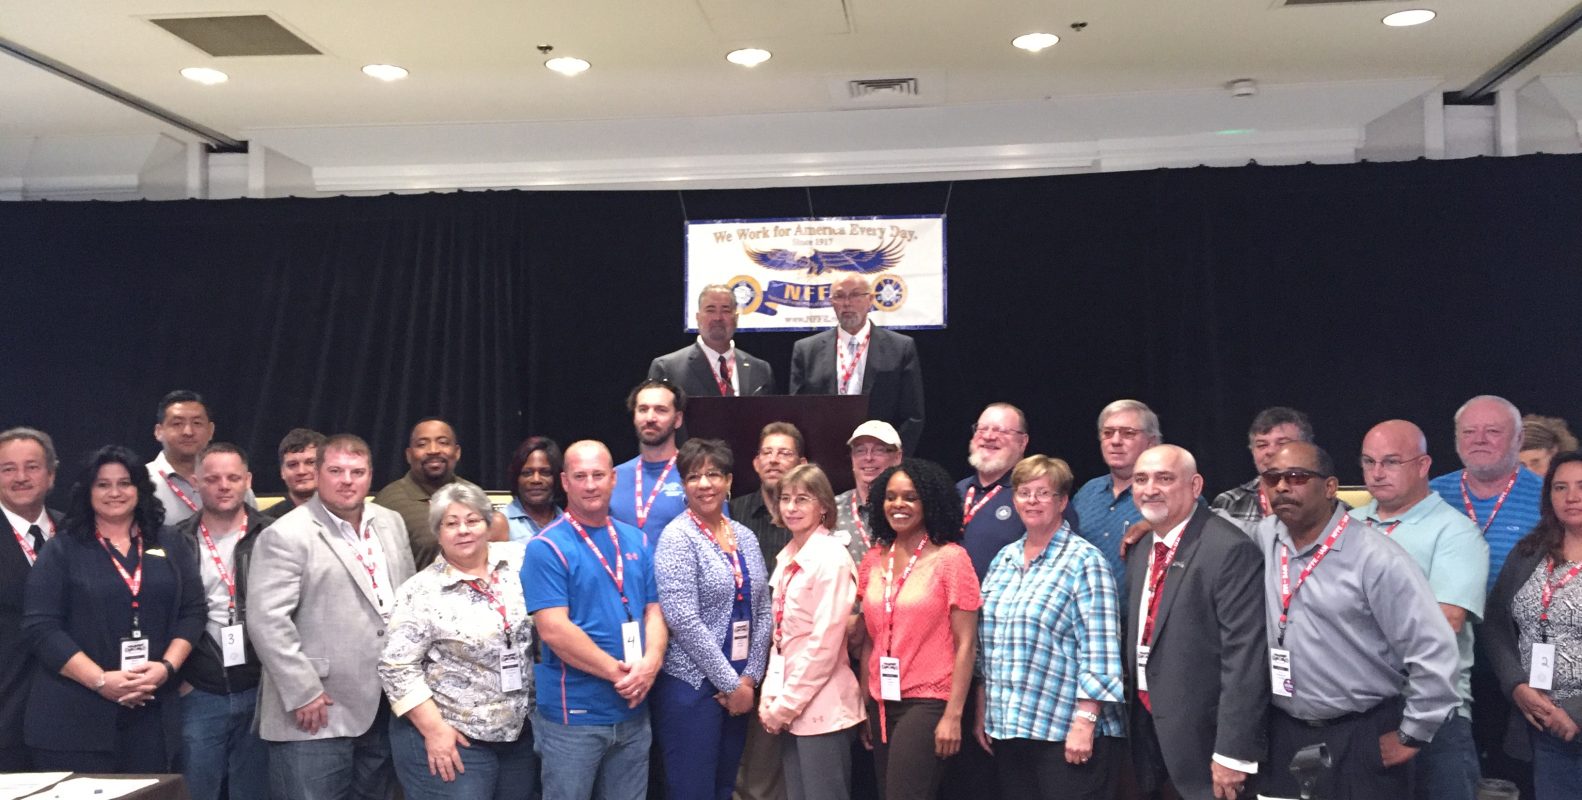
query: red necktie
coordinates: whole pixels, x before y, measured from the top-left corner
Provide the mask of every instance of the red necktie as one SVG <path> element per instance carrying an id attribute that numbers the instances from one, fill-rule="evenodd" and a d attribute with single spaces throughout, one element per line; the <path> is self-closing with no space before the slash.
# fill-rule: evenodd
<path id="1" fill-rule="evenodd" d="M 1153 589 L 1148 603 L 1141 642 L 1145 645 L 1151 645 L 1153 627 L 1162 589 L 1162 581 L 1171 549 L 1161 541 L 1156 541 L 1154 545 L 1153 560 L 1150 568 L 1149 585 Z M 1145 708 L 1151 713 L 1151 706 L 1147 691 L 1138 691 L 1139 699 Z"/>
<path id="2" fill-rule="evenodd" d="M 735 390 L 731 382 L 731 372 L 729 363 L 725 356 L 718 356 L 719 373 L 722 391 L 722 396 L 735 396 Z"/>

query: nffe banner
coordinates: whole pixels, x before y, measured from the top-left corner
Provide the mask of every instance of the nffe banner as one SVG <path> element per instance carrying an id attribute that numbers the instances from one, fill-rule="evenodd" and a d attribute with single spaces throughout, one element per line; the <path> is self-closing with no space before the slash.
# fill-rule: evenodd
<path id="1" fill-rule="evenodd" d="M 824 329 L 837 324 L 830 302 L 831 286 L 844 277 L 859 274 L 873 286 L 872 320 L 890 328 L 944 328 L 947 323 L 945 218 L 941 215 L 922 216 L 810 218 L 689 221 L 686 225 L 686 294 L 683 323 L 688 332 L 696 332 L 697 291 L 712 283 L 732 287 L 740 312 L 739 331 Z"/>

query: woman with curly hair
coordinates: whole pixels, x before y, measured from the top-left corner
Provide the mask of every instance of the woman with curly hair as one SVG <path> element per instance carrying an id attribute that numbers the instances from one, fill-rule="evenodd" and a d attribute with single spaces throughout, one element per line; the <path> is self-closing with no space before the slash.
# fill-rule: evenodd
<path id="1" fill-rule="evenodd" d="M 63 533 L 42 550 L 26 584 L 22 633 L 36 655 L 39 671 L 32 684 L 24 723 L 24 737 L 38 770 L 101 773 L 171 773 L 180 747 L 182 726 L 176 673 L 203 632 L 208 605 L 198 571 L 186 567 L 199 563 L 183 536 L 161 530 L 165 514 L 142 460 L 125 447 L 109 446 L 95 452 L 74 483 Z"/>
<path id="2" fill-rule="evenodd" d="M 875 541 L 860 565 L 858 582 L 867 637 L 863 650 L 863 681 L 869 706 L 867 735 L 872 744 L 880 796 L 886 800 L 934 798 L 945 760 L 960 751 L 963 712 L 971 680 L 976 640 L 977 613 L 982 604 L 978 580 L 968 553 L 960 544 L 962 525 L 960 502 L 949 475 L 934 462 L 909 458 L 878 475 L 873 484 L 880 494 L 869 526 Z"/>

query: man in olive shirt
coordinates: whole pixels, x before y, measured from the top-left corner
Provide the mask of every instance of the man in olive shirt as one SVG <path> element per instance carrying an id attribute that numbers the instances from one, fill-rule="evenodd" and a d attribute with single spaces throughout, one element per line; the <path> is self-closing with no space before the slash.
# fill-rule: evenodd
<path id="1" fill-rule="evenodd" d="M 416 568 L 421 569 L 433 563 L 439 551 L 437 541 L 429 523 L 429 498 L 439 489 L 453 482 L 459 482 L 478 488 L 475 484 L 458 477 L 454 471 L 462 450 L 451 424 L 437 418 L 424 418 L 412 428 L 404 454 L 410 469 L 405 475 L 382 488 L 373 498 L 374 503 L 398 512 L 405 522 Z M 504 516 L 495 511 L 490 527 L 490 539 L 501 541 L 508 539 L 508 526 Z"/>

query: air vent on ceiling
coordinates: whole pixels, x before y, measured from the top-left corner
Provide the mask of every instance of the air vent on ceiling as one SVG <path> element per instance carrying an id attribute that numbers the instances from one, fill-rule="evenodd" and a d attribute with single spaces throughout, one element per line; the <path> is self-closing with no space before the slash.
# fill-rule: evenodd
<path id="1" fill-rule="evenodd" d="M 1281 0 L 1277 5 L 1284 6 L 1305 6 L 1339 4 L 1349 4 L 1370 3 L 1387 2 L 1389 0 Z"/>
<path id="2" fill-rule="evenodd" d="M 880 78 L 878 79 L 863 79 L 851 80 L 847 82 L 849 97 L 854 100 L 869 98 L 904 98 L 915 97 L 920 94 L 917 78 Z"/>
<path id="3" fill-rule="evenodd" d="M 321 52 L 267 15 L 233 15 L 229 16 L 156 18 L 149 21 L 208 54 L 215 57 L 252 56 L 316 55 Z"/>

